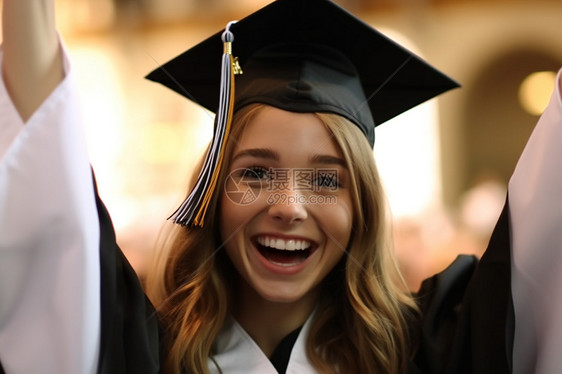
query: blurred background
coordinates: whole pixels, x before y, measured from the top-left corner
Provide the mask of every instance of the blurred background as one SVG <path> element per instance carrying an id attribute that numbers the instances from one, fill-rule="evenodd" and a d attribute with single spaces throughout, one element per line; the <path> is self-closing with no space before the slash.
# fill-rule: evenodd
<path id="1" fill-rule="evenodd" d="M 392 38 L 400 42 L 461 83 L 463 87 L 424 104 L 379 127 L 375 147 L 375 156 L 387 187 L 389 202 L 394 213 L 397 251 L 410 287 L 416 289 L 420 280 L 443 268 L 459 253 L 481 254 L 505 200 L 505 189 L 518 157 L 552 91 L 556 72 L 562 65 L 562 0 L 336 0 L 339 4 Z M 146 271 L 157 235 L 164 221 L 183 199 L 192 169 L 203 153 L 211 135 L 212 115 L 167 89 L 142 79 L 148 72 L 222 28 L 228 21 L 242 18 L 271 1 L 253 0 L 57 0 L 57 22 L 79 77 L 92 162 L 96 171 L 101 194 L 113 218 L 121 247 L 141 276 Z"/>

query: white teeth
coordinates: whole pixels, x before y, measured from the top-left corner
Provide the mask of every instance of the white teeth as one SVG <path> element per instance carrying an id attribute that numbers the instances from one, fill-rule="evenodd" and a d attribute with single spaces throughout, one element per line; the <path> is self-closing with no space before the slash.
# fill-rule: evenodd
<path id="1" fill-rule="evenodd" d="M 295 239 L 286 240 L 278 238 L 274 238 L 265 236 L 258 236 L 257 241 L 260 245 L 272 248 L 279 250 L 287 250 L 291 251 L 300 250 L 304 250 L 309 248 L 312 242 L 305 240 L 293 240 Z"/>

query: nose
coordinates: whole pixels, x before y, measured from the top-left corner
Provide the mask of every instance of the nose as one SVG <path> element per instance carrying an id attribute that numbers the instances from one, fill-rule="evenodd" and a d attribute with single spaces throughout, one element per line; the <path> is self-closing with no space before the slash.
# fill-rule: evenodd
<path id="1" fill-rule="evenodd" d="M 306 199 L 306 196 L 300 195 L 291 189 L 287 189 L 270 194 L 268 204 L 269 202 L 268 214 L 275 220 L 287 224 L 294 224 L 299 223 L 307 219 L 308 215 Z"/>

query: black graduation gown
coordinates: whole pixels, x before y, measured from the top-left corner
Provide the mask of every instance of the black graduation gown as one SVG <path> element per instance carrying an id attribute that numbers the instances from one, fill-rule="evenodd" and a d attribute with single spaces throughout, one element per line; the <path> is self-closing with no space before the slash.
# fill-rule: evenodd
<path id="1" fill-rule="evenodd" d="M 154 374 L 159 372 L 160 360 L 160 331 L 154 308 L 144 293 L 138 277 L 117 244 L 113 227 L 110 217 L 96 190 L 96 201 L 100 225 L 100 260 L 101 282 L 101 342 L 98 369 L 99 374 Z"/>
<path id="2" fill-rule="evenodd" d="M 507 202 L 493 233 L 486 253 L 479 262 L 473 256 L 460 256 L 444 271 L 424 281 L 417 297 L 423 316 L 421 326 L 414 326 L 420 336 L 415 354 L 410 361 L 409 374 L 427 373 L 462 374 L 499 374 L 511 372 L 511 364 L 514 324 L 510 277 L 510 252 L 508 207 Z M 154 309 L 144 294 L 136 274 L 117 245 L 111 220 L 103 203 L 96 192 L 96 199 L 100 222 L 101 294 L 101 343 L 98 374 L 158 374 L 161 360 L 160 343 L 161 334 Z M 4 373 L 0 364 L 0 374 Z"/>
<path id="3" fill-rule="evenodd" d="M 444 271 L 424 281 L 418 294 L 423 319 L 419 330 L 420 342 L 412 363 L 411 373 L 482 374 L 500 374 L 512 372 L 512 358 L 514 327 L 514 311 L 511 290 L 511 265 L 509 207 L 507 201 L 492 235 L 487 249 L 480 261 L 471 256 L 460 256 Z"/>
<path id="4" fill-rule="evenodd" d="M 510 373 L 514 323 L 510 279 L 510 253 L 508 208 L 507 202 L 491 238 L 488 249 L 480 261 L 471 256 L 461 256 L 444 271 L 424 281 L 417 296 L 423 315 L 421 326 L 416 327 L 419 331 L 419 344 L 410 366 L 410 373 L 485 374 Z M 158 324 L 152 307 L 144 295 L 136 275 L 116 244 L 111 222 L 103 203 L 97 198 L 101 227 L 102 317 L 102 341 L 98 373 L 103 374 L 152 374 L 158 372 L 160 356 Z"/>

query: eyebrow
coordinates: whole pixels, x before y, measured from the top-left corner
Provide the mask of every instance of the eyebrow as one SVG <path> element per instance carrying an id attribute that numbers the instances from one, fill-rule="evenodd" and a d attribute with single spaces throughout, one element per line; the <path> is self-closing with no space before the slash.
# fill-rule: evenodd
<path id="1" fill-rule="evenodd" d="M 280 157 L 279 153 L 273 150 L 266 148 L 253 148 L 249 149 L 246 149 L 239 152 L 233 157 L 232 162 L 244 157 L 252 157 L 270 160 L 275 161 L 279 161 Z M 347 164 L 344 159 L 335 156 L 319 154 L 315 154 L 310 158 L 310 162 L 315 164 L 334 165 L 338 165 L 342 167 L 347 168 Z"/>
<path id="2" fill-rule="evenodd" d="M 254 148 L 250 149 L 243 150 L 239 152 L 233 157 L 232 161 L 236 161 L 238 159 L 244 157 L 252 157 L 272 160 L 275 161 L 279 161 L 280 157 L 278 153 L 270 149 L 264 148 Z"/>
<path id="3" fill-rule="evenodd" d="M 337 157 L 329 155 L 315 154 L 317 155 L 312 156 L 310 160 L 313 163 L 318 164 L 335 165 L 333 164 L 338 165 L 342 167 L 347 168 L 347 164 L 343 158 Z"/>

